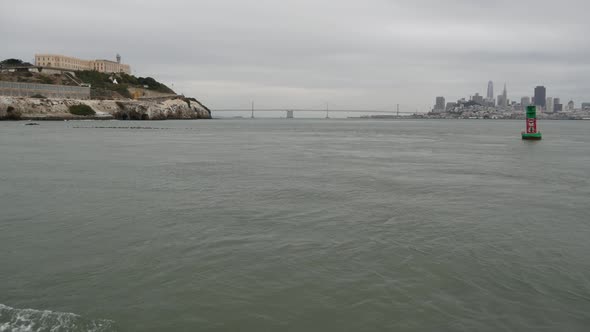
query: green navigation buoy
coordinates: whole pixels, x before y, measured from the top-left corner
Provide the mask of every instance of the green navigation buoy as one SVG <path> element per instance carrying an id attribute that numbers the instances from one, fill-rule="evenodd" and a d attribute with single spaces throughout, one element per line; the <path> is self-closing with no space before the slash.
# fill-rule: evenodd
<path id="1" fill-rule="evenodd" d="M 542 136 L 541 132 L 537 131 L 536 106 L 528 106 L 526 110 L 526 131 L 522 133 L 522 140 L 541 140 Z"/>

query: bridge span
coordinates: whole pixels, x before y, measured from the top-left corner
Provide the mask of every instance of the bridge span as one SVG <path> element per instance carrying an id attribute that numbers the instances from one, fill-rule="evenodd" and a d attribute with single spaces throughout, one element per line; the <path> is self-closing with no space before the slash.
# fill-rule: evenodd
<path id="1" fill-rule="evenodd" d="M 408 112 L 393 110 L 371 110 L 367 109 L 363 110 L 354 110 L 332 109 L 328 110 L 314 109 L 292 109 L 282 108 L 280 109 L 216 109 L 212 110 L 213 113 L 218 112 L 239 112 L 250 113 L 252 119 L 255 117 L 255 113 L 260 112 L 285 112 L 287 118 L 292 117 L 294 113 L 298 113 L 302 112 L 309 113 L 325 114 L 326 118 L 329 118 L 329 114 L 334 113 L 361 113 L 365 114 L 368 113 L 374 115 L 399 115 L 399 116 L 416 114 L 413 112 Z"/>

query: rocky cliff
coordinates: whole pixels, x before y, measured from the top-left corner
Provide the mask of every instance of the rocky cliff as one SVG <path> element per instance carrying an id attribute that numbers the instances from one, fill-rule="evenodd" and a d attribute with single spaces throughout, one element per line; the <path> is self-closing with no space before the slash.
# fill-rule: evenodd
<path id="1" fill-rule="evenodd" d="M 107 119 L 140 120 L 187 119 L 210 119 L 211 115 L 209 110 L 194 98 L 177 97 L 148 100 L 89 100 L 34 98 L 25 98 L 0 96 L 0 119 L 24 119 L 47 120 L 70 119 Z M 71 114 L 70 107 L 76 105 L 88 105 L 96 114 L 83 116 Z"/>

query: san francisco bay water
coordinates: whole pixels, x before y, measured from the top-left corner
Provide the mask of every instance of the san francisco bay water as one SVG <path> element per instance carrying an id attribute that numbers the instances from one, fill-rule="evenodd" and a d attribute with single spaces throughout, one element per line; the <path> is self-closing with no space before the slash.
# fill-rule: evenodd
<path id="1" fill-rule="evenodd" d="M 543 142 L 522 142 L 519 136 L 525 121 L 480 121 L 240 120 L 139 122 L 42 122 L 40 126 L 24 126 L 22 122 L 0 122 L 0 330 L 76 331 L 587 331 L 590 326 L 590 121 L 542 121 Z"/>

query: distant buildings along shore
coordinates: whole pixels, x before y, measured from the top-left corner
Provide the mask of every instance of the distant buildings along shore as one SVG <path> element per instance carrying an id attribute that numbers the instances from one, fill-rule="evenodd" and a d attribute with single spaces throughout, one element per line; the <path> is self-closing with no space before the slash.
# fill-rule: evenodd
<path id="1" fill-rule="evenodd" d="M 501 95 L 494 98 L 494 85 L 492 81 L 488 81 L 487 93 L 485 98 L 478 93 L 476 93 L 468 99 L 462 98 L 454 102 L 447 102 L 443 96 L 436 97 L 435 104 L 431 113 L 455 112 L 459 109 L 485 109 L 489 111 L 524 111 L 528 105 L 536 105 L 540 112 L 549 113 L 555 113 L 567 111 L 575 111 L 575 106 L 574 101 L 570 99 L 565 108 L 559 97 L 547 97 L 547 90 L 545 86 L 535 86 L 533 97 L 525 96 L 520 98 L 520 102 L 508 99 L 507 87 L 504 83 L 504 88 Z M 580 104 L 580 110 L 590 110 L 590 102 L 584 102 Z"/>

